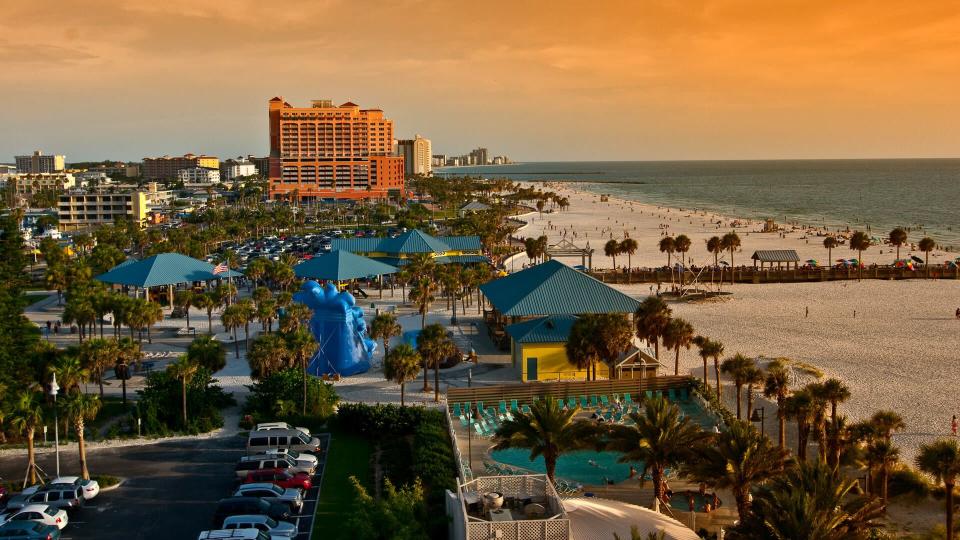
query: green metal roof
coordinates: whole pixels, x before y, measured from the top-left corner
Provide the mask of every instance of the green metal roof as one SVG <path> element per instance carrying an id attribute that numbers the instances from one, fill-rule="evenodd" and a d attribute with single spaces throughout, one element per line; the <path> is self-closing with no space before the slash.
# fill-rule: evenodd
<path id="1" fill-rule="evenodd" d="M 358 253 L 381 253 L 398 254 L 431 253 L 444 253 L 450 251 L 479 251 L 481 247 L 479 237 L 475 236 L 451 237 L 434 237 L 419 230 L 413 230 L 394 238 L 383 237 L 377 238 L 362 238 L 332 239 L 331 248 Z"/>
<path id="2" fill-rule="evenodd" d="M 218 275 L 213 274 L 214 266 L 204 261 L 199 260 L 177 253 L 163 253 L 139 261 L 131 262 L 124 261 L 107 272 L 96 277 L 97 280 L 108 283 L 140 287 L 150 287 L 210 280 L 227 277 L 226 272 Z M 231 270 L 230 275 L 243 275 Z"/>
<path id="3" fill-rule="evenodd" d="M 544 263 L 484 284 L 479 287 L 496 309 L 506 316 L 534 316 L 595 313 L 633 313 L 640 304 L 637 300 L 585 274 L 575 270 L 555 260 L 550 260 Z"/>
<path id="4" fill-rule="evenodd" d="M 297 264 L 293 269 L 297 277 L 340 281 L 394 273 L 398 270 L 393 266 L 365 257 L 341 250 L 335 250 L 328 253 Z"/>
<path id="5" fill-rule="evenodd" d="M 571 315 L 555 315 L 531 320 L 506 326 L 505 331 L 518 343 L 562 343 L 567 341 L 572 327 L 577 318 Z"/>

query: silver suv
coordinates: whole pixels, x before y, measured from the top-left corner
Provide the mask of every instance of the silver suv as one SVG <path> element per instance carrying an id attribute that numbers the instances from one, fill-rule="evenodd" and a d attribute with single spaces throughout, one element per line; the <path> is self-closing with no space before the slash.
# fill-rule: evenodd
<path id="1" fill-rule="evenodd" d="M 78 487 L 69 487 L 65 485 L 58 485 L 53 487 L 43 489 L 37 492 L 17 495 L 10 500 L 7 505 L 7 510 L 18 510 L 32 504 L 45 504 L 57 509 L 61 509 L 71 511 L 76 510 L 83 506 L 84 500 L 82 488 Z"/>
<path id="2" fill-rule="evenodd" d="M 303 506 L 303 496 L 302 491 L 298 488 L 282 488 L 271 483 L 251 483 L 239 486 L 233 495 L 235 497 L 258 497 L 272 503 L 283 503 L 288 505 L 292 513 L 299 513 Z"/>

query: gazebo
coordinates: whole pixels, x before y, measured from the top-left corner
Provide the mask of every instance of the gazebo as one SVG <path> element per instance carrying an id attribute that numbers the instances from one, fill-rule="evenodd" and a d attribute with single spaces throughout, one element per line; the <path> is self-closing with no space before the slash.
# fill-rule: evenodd
<path id="1" fill-rule="evenodd" d="M 212 264 L 177 253 L 162 253 L 139 261 L 125 260 L 102 275 L 96 276 L 97 280 L 105 283 L 121 285 L 147 290 L 153 287 L 168 286 L 168 302 L 172 305 L 173 287 L 179 284 L 242 276 L 242 273 L 232 270 L 220 273 L 214 273 L 215 268 Z"/>
<path id="2" fill-rule="evenodd" d="M 792 262 L 795 268 L 799 267 L 800 259 L 795 250 L 756 250 L 751 257 L 754 262 L 755 269 L 759 261 L 761 270 L 764 264 L 769 264 L 771 269 L 775 263 L 779 269 L 785 262 L 788 271 Z"/>
<path id="3" fill-rule="evenodd" d="M 406 265 L 411 257 L 417 254 L 429 254 L 437 264 L 467 264 L 489 262 L 482 252 L 482 246 L 478 236 L 447 236 L 435 237 L 419 230 L 411 230 L 396 237 L 332 239 L 333 250 L 342 250 L 365 256 L 396 267 Z"/>
<path id="4" fill-rule="evenodd" d="M 325 254 L 297 264 L 293 269 L 297 277 L 338 282 L 373 276 L 379 276 L 381 283 L 380 292 L 381 298 L 383 293 L 382 280 L 383 275 L 397 273 L 397 268 L 370 258 L 354 254 L 348 251 L 338 249 Z"/>
<path id="5" fill-rule="evenodd" d="M 580 257 L 581 261 L 581 266 L 592 272 L 592 256 L 595 250 L 591 248 L 588 241 L 585 248 L 581 248 L 568 239 L 563 239 L 555 245 L 547 247 L 545 254 L 549 259 L 560 257 Z"/>

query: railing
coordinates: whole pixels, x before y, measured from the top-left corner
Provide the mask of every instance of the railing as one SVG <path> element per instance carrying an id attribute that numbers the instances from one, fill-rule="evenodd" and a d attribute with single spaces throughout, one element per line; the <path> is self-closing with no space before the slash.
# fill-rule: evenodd
<path id="1" fill-rule="evenodd" d="M 527 403 L 532 402 L 534 397 L 542 398 L 548 396 L 559 398 L 565 398 L 570 396 L 632 393 L 636 392 L 638 397 L 645 390 L 665 390 L 692 386 L 693 379 L 687 376 L 660 376 L 638 379 L 546 382 L 461 388 L 449 388 L 447 392 L 447 400 L 449 404 L 482 401 L 496 404 L 499 400 L 508 402 L 513 399 Z"/>
<path id="2" fill-rule="evenodd" d="M 878 266 L 864 267 L 861 271 L 854 267 L 841 268 L 825 267 L 788 269 L 761 269 L 749 267 L 741 267 L 733 269 L 723 268 L 722 279 L 720 270 L 715 270 L 712 280 L 709 268 L 699 274 L 699 284 L 712 283 L 729 284 L 733 273 L 733 281 L 737 283 L 774 283 L 807 282 L 865 279 L 886 279 L 890 280 L 915 279 L 960 279 L 960 267 L 952 268 L 936 265 L 926 269 L 921 267 L 915 270 L 890 266 Z M 592 276 L 606 283 L 670 283 L 679 281 L 679 273 L 667 269 L 635 269 L 628 273 L 620 271 L 591 271 Z M 696 273 L 688 271 L 684 275 L 684 282 L 690 283 Z"/>
<path id="3" fill-rule="evenodd" d="M 465 521 L 466 535 L 467 540 L 486 540 L 492 538 L 499 538 L 509 540 L 569 540 L 571 532 L 569 521 L 558 494 L 545 475 L 525 475 L 521 476 L 503 476 L 481 477 L 461 485 L 459 489 L 459 496 Z M 479 497 L 488 492 L 497 492 L 506 497 L 522 499 L 529 498 L 543 503 L 549 517 L 541 519 L 522 519 L 510 521 L 490 521 L 469 515 L 465 502 L 469 492 Z"/>

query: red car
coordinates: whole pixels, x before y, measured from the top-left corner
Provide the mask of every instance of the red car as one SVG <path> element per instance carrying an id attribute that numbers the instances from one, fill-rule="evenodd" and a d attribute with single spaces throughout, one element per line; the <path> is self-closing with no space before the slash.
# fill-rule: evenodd
<path id="1" fill-rule="evenodd" d="M 304 472 L 295 473 L 285 469 L 263 469 L 249 472 L 243 481 L 242 484 L 269 482 L 283 488 L 300 488 L 305 491 L 309 490 L 312 485 L 310 475 Z"/>

